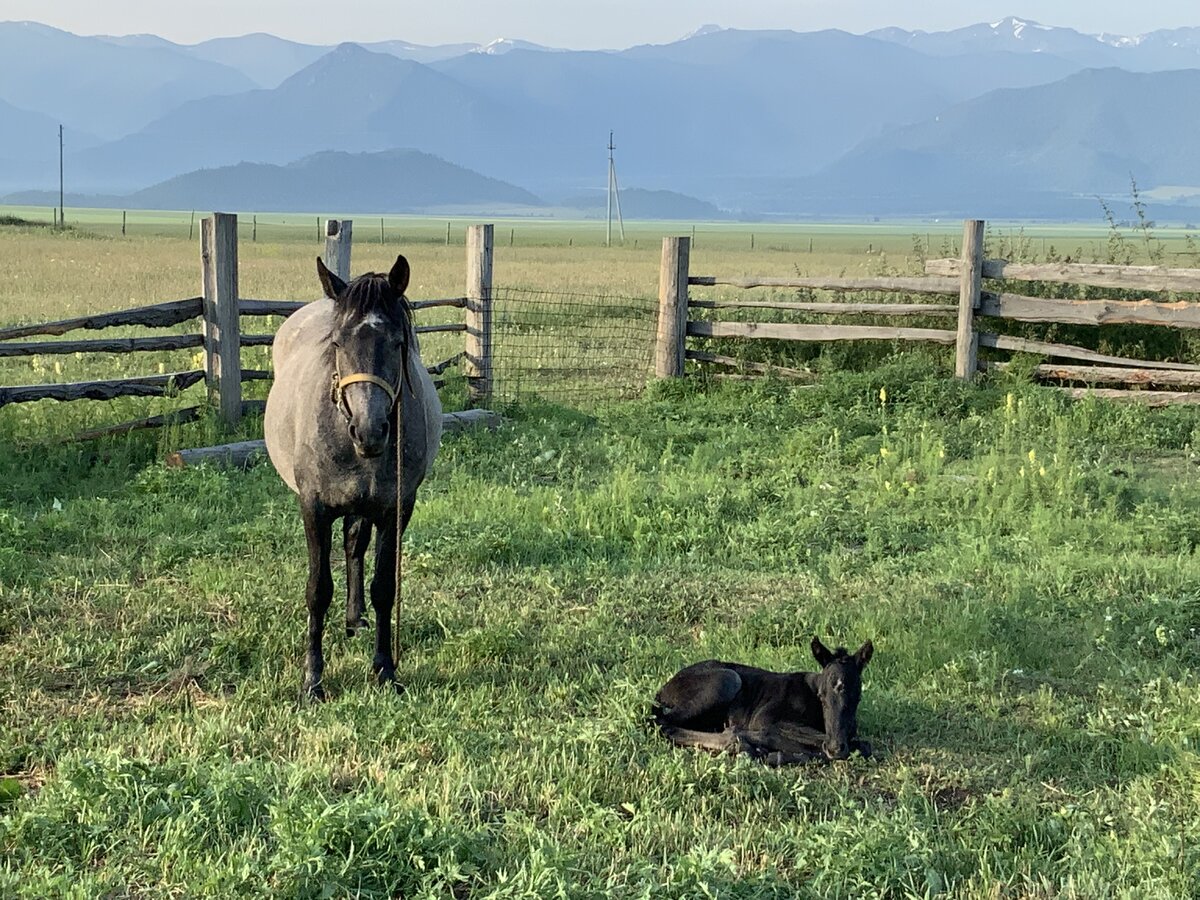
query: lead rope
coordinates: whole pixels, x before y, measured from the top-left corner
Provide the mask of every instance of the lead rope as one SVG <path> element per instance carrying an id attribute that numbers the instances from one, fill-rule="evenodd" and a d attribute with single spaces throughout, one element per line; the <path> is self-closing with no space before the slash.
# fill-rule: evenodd
<path id="1" fill-rule="evenodd" d="M 392 645 L 394 665 L 398 665 L 400 657 L 402 575 L 403 467 L 405 442 L 404 401 L 404 389 L 409 380 L 410 341 L 414 340 L 414 333 L 411 329 L 411 319 L 406 317 L 406 332 L 401 354 L 401 371 L 395 400 L 397 425 L 396 430 L 396 489 L 397 493 L 394 604 L 394 629 Z M 410 383 L 409 392 L 413 390 Z"/>
<path id="2" fill-rule="evenodd" d="M 405 437 L 403 399 L 404 385 L 408 377 L 407 366 L 407 359 L 403 359 L 398 394 L 397 410 L 396 459 L 396 489 L 397 493 L 396 514 L 395 580 L 394 589 L 394 630 L 392 644 L 394 665 L 398 665 L 400 656 L 401 599 L 402 583 L 402 544 L 403 460 Z"/>

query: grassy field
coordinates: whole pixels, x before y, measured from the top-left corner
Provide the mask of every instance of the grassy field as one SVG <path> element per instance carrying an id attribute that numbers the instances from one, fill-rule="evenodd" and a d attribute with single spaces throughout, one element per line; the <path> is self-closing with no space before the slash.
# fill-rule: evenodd
<path id="1" fill-rule="evenodd" d="M 0 895 L 34 897 L 736 897 L 1189 898 L 1200 890 L 1200 561 L 1200 415 L 1064 399 L 1012 377 L 967 387 L 950 379 L 942 352 L 915 351 L 854 372 L 826 363 L 818 386 L 799 388 L 777 382 L 656 384 L 641 399 L 580 410 L 533 402 L 511 407 L 506 428 L 448 437 L 406 539 L 404 695 L 397 699 L 369 685 L 369 639 L 328 634 L 327 704 L 297 706 L 303 627 L 304 538 L 293 499 L 267 464 L 242 472 L 161 467 L 163 449 L 219 438 L 213 423 L 83 445 L 54 440 L 82 424 L 146 415 L 147 402 L 24 405 L 0 409 Z M 677 667 L 714 656 L 776 668 L 812 668 L 806 647 L 813 634 L 851 645 L 875 639 L 859 723 L 877 758 L 788 771 L 671 748 L 644 727 L 649 698 Z M 2 322 L 50 317 L 195 294 L 195 247 L 174 236 L 58 235 L 21 228 L 0 232 Z M 497 284 L 644 295 L 656 286 L 658 249 L 527 246 L 497 250 Z M 312 297 L 313 241 L 242 243 L 243 294 L 262 297 Z M 699 245 L 692 270 L 785 275 L 806 263 L 798 254 Z M 462 247 L 413 244 L 414 298 L 461 292 Z M 73 379 L 127 359 L 6 360 L 0 380 Z M 812 271 L 878 271 L 878 255 L 815 253 Z M 358 246 L 355 269 L 382 267 L 397 247 Z"/>

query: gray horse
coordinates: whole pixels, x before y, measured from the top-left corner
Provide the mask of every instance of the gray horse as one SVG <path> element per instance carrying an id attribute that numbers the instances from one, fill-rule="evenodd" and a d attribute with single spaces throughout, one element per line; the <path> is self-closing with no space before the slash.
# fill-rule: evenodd
<path id="1" fill-rule="evenodd" d="M 280 328 L 273 347 L 274 381 L 266 405 L 264 429 L 268 454 L 278 473 L 299 498 L 309 556 L 307 591 L 308 627 L 302 697 L 324 700 L 322 634 L 333 591 L 330 563 L 332 524 L 342 517 L 347 576 L 347 633 L 352 634 L 364 623 L 363 564 L 373 525 L 377 530 L 375 573 L 371 583 L 371 599 L 376 618 L 373 669 L 380 684 L 392 684 L 399 690 L 392 647 L 391 617 L 396 579 L 396 549 L 413 511 L 417 489 L 428 473 L 439 448 L 442 416 L 439 398 L 421 359 L 405 290 L 411 273 L 407 260 L 400 255 L 388 275 L 365 273 L 347 284 L 317 260 L 318 275 L 326 298 L 304 306 Z M 397 527 L 397 432 L 403 433 L 401 517 Z"/>

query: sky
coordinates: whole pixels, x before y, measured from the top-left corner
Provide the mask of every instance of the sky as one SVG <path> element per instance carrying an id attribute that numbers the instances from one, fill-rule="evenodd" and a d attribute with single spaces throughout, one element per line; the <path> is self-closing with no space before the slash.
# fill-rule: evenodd
<path id="1" fill-rule="evenodd" d="M 638 44 L 670 42 L 708 23 L 734 28 L 811 30 L 838 28 L 858 33 L 893 25 L 910 29 L 941 30 L 1014 16 L 1091 33 L 1139 34 L 1158 29 L 1200 25 L 1200 4 L 1195 0 L 1039 0 L 1023 11 L 1020 0 L 924 0 L 900 4 L 892 0 L 574 0 L 425 0 L 207 0 L 202 4 L 180 0 L 0 0 L 0 20 L 33 20 L 80 34 L 152 33 L 183 44 L 211 38 L 263 31 L 306 43 L 400 39 L 420 44 L 486 42 L 501 36 L 572 49 L 620 49 Z"/>

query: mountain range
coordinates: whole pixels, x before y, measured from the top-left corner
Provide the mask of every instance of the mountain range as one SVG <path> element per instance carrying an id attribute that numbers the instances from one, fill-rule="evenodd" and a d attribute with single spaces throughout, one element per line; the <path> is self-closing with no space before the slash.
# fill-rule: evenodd
<path id="1" fill-rule="evenodd" d="M 1127 195 L 1131 175 L 1142 188 L 1200 185 L 1200 163 L 1189 159 L 1200 120 L 1200 27 L 1133 36 L 1093 35 L 1013 18 L 937 34 L 888 28 L 861 36 L 842 32 L 743 31 L 706 26 L 676 42 L 610 51 L 555 50 L 514 40 L 428 47 L 397 40 L 326 47 L 259 34 L 180 45 L 152 35 L 82 37 L 33 23 L 0 23 L 0 193 L 57 186 L 57 123 L 66 125 L 68 188 L 129 197 L 128 204 L 352 209 L 357 204 L 316 202 L 331 183 L 347 197 L 391 197 L 380 211 L 468 205 L 557 204 L 604 183 L 607 132 L 615 131 L 621 182 L 641 188 L 651 217 L 656 208 L 780 215 L 989 215 L 1018 206 L 1033 216 L 1069 215 L 1096 196 Z M 407 186 L 387 177 L 389 159 Z M 307 195 L 273 200 L 280 190 Z"/>

